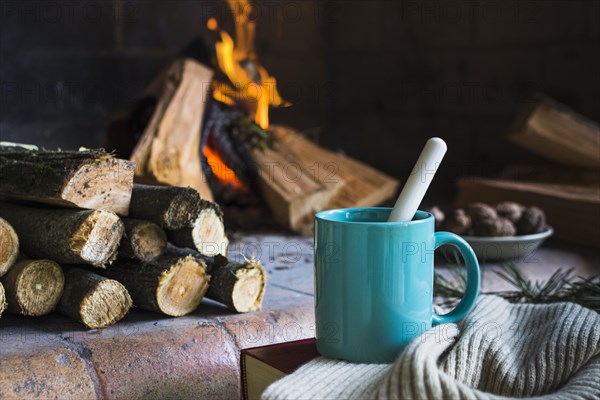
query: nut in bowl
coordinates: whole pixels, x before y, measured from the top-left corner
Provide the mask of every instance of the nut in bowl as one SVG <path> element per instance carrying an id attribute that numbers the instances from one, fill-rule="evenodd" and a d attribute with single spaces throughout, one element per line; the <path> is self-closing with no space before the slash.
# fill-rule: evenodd
<path id="1" fill-rule="evenodd" d="M 436 218 L 436 227 L 461 235 L 471 246 L 481 262 L 512 260 L 525 260 L 533 255 L 535 251 L 545 239 L 552 235 L 553 229 L 547 225 L 544 211 L 535 206 L 527 207 L 514 202 L 502 202 L 494 206 L 482 203 L 471 203 L 464 208 L 458 208 L 444 212 L 435 206 L 430 210 Z"/>

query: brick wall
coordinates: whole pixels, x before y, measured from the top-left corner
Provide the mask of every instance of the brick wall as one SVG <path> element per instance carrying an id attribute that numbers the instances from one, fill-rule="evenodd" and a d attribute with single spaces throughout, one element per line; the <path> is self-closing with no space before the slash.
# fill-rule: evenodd
<path id="1" fill-rule="evenodd" d="M 507 162 L 542 162 L 508 142 L 504 136 L 517 110 L 525 104 L 532 92 L 543 91 L 594 119 L 600 120 L 600 6 L 598 1 L 530 1 L 490 0 L 438 1 L 358 0 L 328 1 L 306 0 L 256 0 L 258 25 L 257 47 L 263 63 L 278 80 L 282 94 L 294 102 L 294 108 L 273 111 L 272 121 L 288 123 L 302 129 L 320 129 L 322 144 L 340 149 L 400 177 L 407 175 L 424 140 L 433 134 L 445 137 L 451 148 L 432 194 L 451 193 L 454 176 L 467 173 L 492 174 Z M 22 141 L 61 147 L 94 146 L 101 143 L 109 115 L 135 97 L 158 71 L 193 38 L 203 33 L 206 20 L 213 15 L 225 23 L 229 18 L 224 0 L 155 0 L 55 1 L 1 0 L 0 14 L 0 132 L 2 140 Z"/>

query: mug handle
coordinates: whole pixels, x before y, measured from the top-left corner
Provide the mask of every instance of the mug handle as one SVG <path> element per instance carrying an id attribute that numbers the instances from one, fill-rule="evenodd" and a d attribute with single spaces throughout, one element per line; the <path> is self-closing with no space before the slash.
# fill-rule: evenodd
<path id="1" fill-rule="evenodd" d="M 432 318 L 432 324 L 435 325 L 446 323 L 454 323 L 464 318 L 473 307 L 478 296 L 480 285 L 480 270 L 477 258 L 473 250 L 465 240 L 456 234 L 448 232 L 435 232 L 435 250 L 443 245 L 448 244 L 452 245 L 457 248 L 464 258 L 466 263 L 467 275 L 466 289 L 463 297 L 455 308 L 446 314 L 440 315 L 434 312 Z"/>

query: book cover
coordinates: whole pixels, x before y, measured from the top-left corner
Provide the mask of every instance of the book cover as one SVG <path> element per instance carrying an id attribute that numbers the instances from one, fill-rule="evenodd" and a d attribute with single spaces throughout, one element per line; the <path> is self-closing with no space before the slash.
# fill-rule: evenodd
<path id="1" fill-rule="evenodd" d="M 242 394 L 244 399 L 249 400 L 259 399 L 264 390 L 272 383 L 295 371 L 302 365 L 319 356 L 316 347 L 316 340 L 313 338 L 291 342 L 287 342 L 241 350 L 241 364 Z"/>

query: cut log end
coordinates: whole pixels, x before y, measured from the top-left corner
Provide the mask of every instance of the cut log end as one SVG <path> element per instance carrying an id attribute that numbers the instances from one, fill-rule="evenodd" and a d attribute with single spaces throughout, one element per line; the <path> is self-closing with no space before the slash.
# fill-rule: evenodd
<path id="1" fill-rule="evenodd" d="M 206 256 L 188 248 L 184 249 L 168 245 L 166 254 L 176 258 L 191 257 L 206 264 L 210 277 L 210 285 L 206 294 L 207 298 L 218 302 L 237 312 L 247 312 L 260 310 L 266 286 L 267 273 L 258 260 L 253 259 L 247 260 L 242 264 L 236 261 L 232 261 L 221 255 L 211 256 Z"/>
<path id="2" fill-rule="evenodd" d="M 40 203 L 72 208 L 101 209 L 126 215 L 133 183 L 134 162 L 116 159 L 102 149 L 93 150 L 65 151 L 61 150 L 55 151 L 9 146 L 0 146 L 0 194 L 7 199 Z"/>
<path id="3" fill-rule="evenodd" d="M 209 256 L 213 256 L 219 254 L 226 256 L 229 242 L 225 232 L 222 215 L 213 208 L 208 208 L 201 211 L 195 222 L 192 231 L 192 236 L 195 248 L 201 253 Z"/>
<path id="4" fill-rule="evenodd" d="M 265 283 L 265 277 L 264 270 L 260 264 L 250 262 L 243 268 L 236 270 L 237 282 L 234 284 L 231 297 L 234 309 L 239 312 L 248 312 L 260 310 L 264 293 Z"/>
<path id="5" fill-rule="evenodd" d="M 195 310 L 200 303 L 208 288 L 209 278 L 206 274 L 206 266 L 204 262 L 189 256 L 179 260 L 170 268 L 164 271 L 160 276 L 156 294 L 158 306 L 163 313 L 172 316 L 183 316 Z"/>
<path id="6" fill-rule="evenodd" d="M 194 249 L 207 256 L 221 255 L 226 256 L 229 242 L 225 232 L 222 213 L 217 204 L 202 199 L 200 209 L 197 215 L 191 226 L 185 228 L 167 232 L 169 241 L 179 247 L 184 248 Z"/>
<path id="7" fill-rule="evenodd" d="M 135 233 L 134 240 L 134 250 L 137 258 L 143 261 L 152 261 L 164 253 L 167 244 L 166 235 L 162 229 L 154 224 L 150 223 L 139 227 Z"/>
<path id="8" fill-rule="evenodd" d="M 266 272 L 260 263 L 255 260 L 248 260 L 243 264 L 229 261 L 225 258 L 221 258 L 222 261 L 217 261 L 220 256 L 214 258 L 213 268 L 211 271 L 211 285 L 207 294 L 208 298 L 219 302 L 227 306 L 234 311 L 242 313 L 259 310 L 261 307 L 267 280 Z"/>
<path id="9" fill-rule="evenodd" d="M 167 238 L 165 232 L 157 225 L 151 222 L 141 220 L 129 219 L 123 220 L 125 227 L 125 234 L 122 239 L 119 249 L 119 256 L 136 259 L 146 262 L 153 261 L 164 253 L 167 245 Z"/>
<path id="10" fill-rule="evenodd" d="M 4 286 L 0 282 L 0 317 L 1 317 L 6 308 L 6 299 Z"/>
<path id="11" fill-rule="evenodd" d="M 71 249 L 82 258 L 85 262 L 97 267 L 103 267 L 116 259 L 119 243 L 124 231 L 124 227 L 122 222 L 117 215 L 111 212 L 96 210 L 89 215 L 81 225 L 78 231 L 72 237 L 70 245 Z"/>
<path id="12" fill-rule="evenodd" d="M 13 266 L 17 259 L 19 252 L 19 239 L 13 227 L 4 219 L 0 218 L 0 277 L 6 274 L 10 267 Z"/>
<path id="13" fill-rule="evenodd" d="M 125 287 L 117 281 L 109 279 L 104 279 L 99 281 L 95 288 L 86 295 L 81 303 L 80 310 L 80 317 L 83 324 L 90 328 L 103 328 L 112 325 L 123 318 L 132 306 L 132 301 L 130 296 Z"/>
<path id="14" fill-rule="evenodd" d="M 134 163 L 110 157 L 103 158 L 84 164 L 78 168 L 65 185 L 61 195 L 61 199 L 80 208 L 101 209 L 112 211 L 120 215 L 127 216 L 129 208 L 134 172 Z"/>
<path id="15" fill-rule="evenodd" d="M 3 279 L 7 296 L 8 306 L 8 311 L 29 316 L 39 316 L 47 314 L 53 310 L 57 304 L 63 292 L 64 282 L 64 275 L 59 265 L 53 261 L 49 260 L 24 260 L 19 262 L 9 270 L 8 274 Z"/>
<path id="16" fill-rule="evenodd" d="M 69 268 L 66 274 L 65 290 L 58 307 L 60 312 L 82 323 L 87 327 L 93 329 L 103 328 L 112 325 L 124 317 L 132 306 L 132 300 L 126 288 L 120 283 L 114 280 L 103 277 L 90 271 L 79 268 Z"/>

